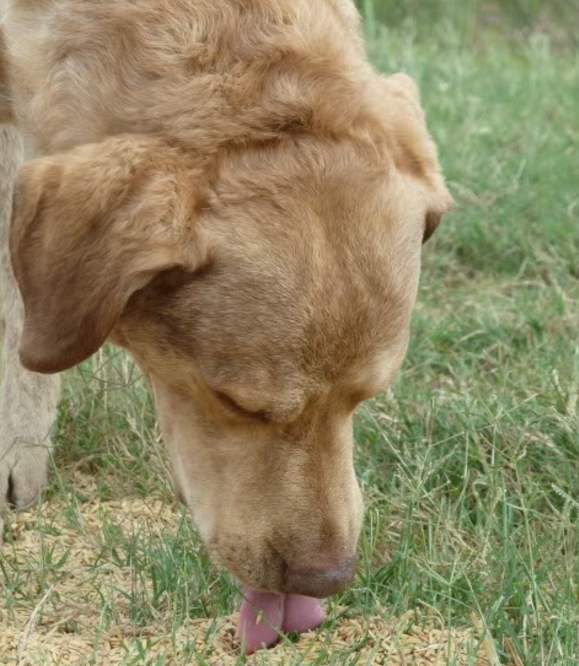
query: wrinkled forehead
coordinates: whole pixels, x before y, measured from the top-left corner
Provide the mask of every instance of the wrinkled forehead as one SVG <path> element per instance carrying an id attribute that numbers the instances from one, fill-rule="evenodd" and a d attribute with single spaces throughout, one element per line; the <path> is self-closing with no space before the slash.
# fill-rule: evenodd
<path id="1" fill-rule="evenodd" d="M 397 284 L 384 256 L 378 256 L 375 248 L 356 255 L 352 248 L 339 251 L 311 235 L 285 245 L 285 251 L 275 244 L 260 243 L 244 245 L 240 240 L 234 250 L 223 249 L 216 255 L 211 269 L 188 292 L 189 305 L 181 310 L 194 314 L 191 321 L 196 359 L 208 380 L 214 385 L 244 384 L 276 390 L 306 391 L 343 380 L 354 384 L 363 376 L 366 383 L 381 383 L 380 371 L 387 374 L 392 359 L 397 359 L 401 348 L 405 347 L 408 320 L 413 301 L 411 285 L 407 282 Z"/>
<path id="2" fill-rule="evenodd" d="M 409 318 L 415 298 L 424 225 L 424 212 L 393 175 L 386 179 L 343 167 L 328 174 L 328 165 L 310 183 L 297 169 L 284 179 L 279 173 L 275 180 L 256 163 L 256 171 L 235 170 L 220 185 L 201 222 L 210 259 L 208 269 L 189 286 L 179 307 L 196 361 L 211 382 L 292 385 L 335 382 L 355 368 L 367 366 L 399 346 L 407 331 Z"/>

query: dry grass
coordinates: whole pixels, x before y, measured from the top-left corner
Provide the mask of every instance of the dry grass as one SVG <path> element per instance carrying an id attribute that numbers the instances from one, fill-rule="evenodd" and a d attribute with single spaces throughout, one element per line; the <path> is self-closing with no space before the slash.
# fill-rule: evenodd
<path id="1" fill-rule="evenodd" d="M 0 613 L 0 652 L 4 663 L 22 666 L 68 666 L 140 663 L 144 655 L 149 664 L 186 664 L 193 654 L 204 663 L 223 666 L 239 663 L 239 645 L 235 637 L 236 614 L 214 619 L 192 619 L 171 633 L 171 618 L 162 613 L 144 628 L 135 623 L 134 606 L 136 597 L 145 603 L 154 596 L 154 581 L 148 578 L 137 581 L 131 563 L 118 553 L 105 529 L 112 524 L 128 540 L 138 540 L 140 548 L 145 549 L 179 524 L 179 509 L 156 498 L 101 501 L 93 478 L 76 474 L 75 487 L 93 498 L 72 508 L 61 501 L 52 501 L 31 512 L 15 515 L 10 526 L 10 547 L 5 549 L 3 566 L 22 575 L 12 604 Z M 248 658 L 247 664 L 288 664 L 305 659 L 316 662 L 347 654 L 362 664 L 389 664 L 396 666 L 443 666 L 451 659 L 456 666 L 491 666 L 493 650 L 481 627 L 448 628 L 442 620 L 409 612 L 395 620 L 379 616 L 366 617 L 336 606 L 325 629 L 304 635 L 297 640 L 284 639 L 274 650 Z M 0 595 L 9 595 L 6 584 L 0 585 Z"/>
<path id="2" fill-rule="evenodd" d="M 318 633 L 253 657 L 253 663 L 318 666 L 415 665 L 414 655 L 445 666 L 485 664 L 513 666 L 577 666 L 579 651 L 579 220 L 579 85 L 579 56 L 571 41 L 558 39 L 550 12 L 548 31 L 540 30 L 546 2 L 519 0 L 492 3 L 496 13 L 483 22 L 478 16 L 488 3 L 469 0 L 386 0 L 374 3 L 374 16 L 398 16 L 385 30 L 373 21 L 369 28 L 371 57 L 383 71 L 406 70 L 419 80 L 431 127 L 441 147 L 441 158 L 458 206 L 425 249 L 423 278 L 408 360 L 392 392 L 364 406 L 356 419 L 357 471 L 368 503 L 356 581 L 347 592 L 328 602 L 330 620 Z M 181 507 L 174 506 L 165 456 L 149 394 L 126 357 L 107 350 L 68 375 L 55 436 L 58 445 L 53 476 L 42 510 L 13 517 L 0 558 L 0 663 L 45 665 L 75 659 L 80 663 L 135 666 L 242 664 L 230 631 L 240 595 L 229 577 L 211 563 Z M 556 28 L 577 34 L 579 1 L 557 0 L 564 11 Z M 519 30 L 511 18 L 521 11 L 528 18 Z"/>

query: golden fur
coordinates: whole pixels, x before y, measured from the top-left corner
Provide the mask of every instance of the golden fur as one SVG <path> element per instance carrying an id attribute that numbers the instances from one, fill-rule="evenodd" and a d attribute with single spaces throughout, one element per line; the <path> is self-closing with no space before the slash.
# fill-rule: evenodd
<path id="1" fill-rule="evenodd" d="M 356 10 L 350 0 L 11 0 L 1 33 L 0 118 L 12 120 L 44 156 L 23 165 L 17 177 L 11 238 L 12 262 L 26 311 L 19 358 L 29 371 L 54 373 L 70 367 L 94 353 L 107 339 L 128 349 L 151 380 L 163 433 L 174 464 L 175 481 L 212 553 L 244 583 L 255 588 L 323 595 L 336 590 L 335 584 L 292 589 L 290 573 L 343 570 L 355 552 L 361 518 L 361 499 L 353 468 L 352 413 L 359 402 L 386 388 L 404 357 L 419 275 L 421 247 L 451 205 L 414 84 L 406 75 L 378 76 L 366 61 Z"/>

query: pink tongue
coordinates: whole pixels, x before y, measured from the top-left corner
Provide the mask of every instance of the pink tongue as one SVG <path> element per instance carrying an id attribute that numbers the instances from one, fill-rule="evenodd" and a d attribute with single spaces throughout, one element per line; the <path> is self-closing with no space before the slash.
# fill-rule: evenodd
<path id="1" fill-rule="evenodd" d="M 302 633 L 310 631 L 320 626 L 326 620 L 326 613 L 319 600 L 315 598 L 299 595 L 290 594 L 286 596 L 283 624 L 283 630 L 286 632 L 295 632 Z"/>
<path id="2" fill-rule="evenodd" d="M 241 606 L 237 635 L 245 647 L 245 651 L 250 654 L 261 648 L 271 647 L 278 641 L 281 631 L 290 632 L 305 632 L 316 628 L 324 621 L 326 616 L 319 600 L 299 595 L 286 595 L 248 590 L 244 593 L 245 598 Z"/>
<path id="3" fill-rule="evenodd" d="M 244 645 L 246 653 L 250 654 L 263 647 L 270 647 L 277 642 L 282 625 L 284 613 L 284 595 L 279 594 L 247 590 L 244 595 L 245 598 L 241 605 L 237 635 Z"/>

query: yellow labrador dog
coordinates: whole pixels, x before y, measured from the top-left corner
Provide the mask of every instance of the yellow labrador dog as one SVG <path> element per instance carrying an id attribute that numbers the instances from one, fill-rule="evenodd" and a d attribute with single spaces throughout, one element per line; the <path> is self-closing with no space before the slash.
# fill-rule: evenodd
<path id="1" fill-rule="evenodd" d="M 128 350 L 150 380 L 162 429 L 173 463 L 175 482 L 210 552 L 250 591 L 256 604 L 275 601 L 275 624 L 284 628 L 313 624 L 302 596 L 323 597 L 341 590 L 352 578 L 363 505 L 353 469 L 352 415 L 358 403 L 385 389 L 404 358 L 419 276 L 421 248 L 451 205 L 413 81 L 403 74 L 381 77 L 368 65 L 354 3 L 342 0 L 3 0 L 0 45 L 0 244 L 4 341 L 0 411 L 0 504 L 27 505 L 37 497 L 45 480 L 49 443 L 47 439 L 59 394 L 57 374 L 87 359 L 107 341 Z M 23 164 L 22 138 L 39 157 Z M 257 645 L 269 642 L 247 634 Z"/>

